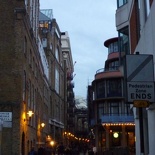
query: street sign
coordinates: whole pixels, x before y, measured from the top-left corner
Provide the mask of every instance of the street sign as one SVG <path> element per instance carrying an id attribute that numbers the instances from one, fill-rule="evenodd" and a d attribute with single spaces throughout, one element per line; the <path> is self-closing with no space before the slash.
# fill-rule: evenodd
<path id="1" fill-rule="evenodd" d="M 126 83 L 126 96 L 127 102 L 132 103 L 135 101 L 133 100 L 142 100 L 146 101 L 153 102 L 155 101 L 155 98 L 154 93 L 155 95 L 154 86 L 154 72 L 153 59 L 153 55 L 139 54 L 132 54 L 130 55 L 126 55 L 125 58 L 125 68 L 124 68 Z"/>
<path id="2" fill-rule="evenodd" d="M 150 102 L 154 102 L 154 82 L 127 82 L 127 92 L 128 102 L 133 102 L 135 100 L 144 100 L 144 101 L 146 100 Z"/>
<path id="3" fill-rule="evenodd" d="M 0 112 L 0 120 L 5 121 L 12 121 L 12 112 Z"/>
<path id="4" fill-rule="evenodd" d="M 135 81 L 133 82 L 138 81 L 143 81 L 147 82 L 154 81 L 154 74 L 153 59 L 153 55 L 139 54 L 140 55 L 132 54 L 130 55 L 126 55 L 126 74 L 127 80 L 128 82 Z"/>
<path id="5" fill-rule="evenodd" d="M 150 105 L 149 101 L 139 100 L 135 100 L 133 106 L 139 108 L 145 108 L 149 106 Z"/>

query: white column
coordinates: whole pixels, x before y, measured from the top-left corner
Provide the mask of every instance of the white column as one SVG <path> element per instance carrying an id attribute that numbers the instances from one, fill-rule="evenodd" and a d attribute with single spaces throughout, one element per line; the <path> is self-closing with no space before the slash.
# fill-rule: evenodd
<path id="1" fill-rule="evenodd" d="M 1 154 L 2 144 L 2 132 L 3 126 L 3 122 L 4 121 L 0 120 L 0 155 L 3 155 Z"/>
<path id="2" fill-rule="evenodd" d="M 149 155 L 154 155 L 155 153 L 155 144 L 154 146 L 155 142 L 155 120 L 154 122 L 155 118 L 155 110 L 154 109 L 152 110 L 148 110 L 148 128 L 149 142 Z"/>

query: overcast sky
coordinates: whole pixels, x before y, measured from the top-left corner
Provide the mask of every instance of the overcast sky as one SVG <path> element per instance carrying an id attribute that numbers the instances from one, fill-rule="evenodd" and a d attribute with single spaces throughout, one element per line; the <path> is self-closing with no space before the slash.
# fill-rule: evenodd
<path id="1" fill-rule="evenodd" d="M 108 50 L 104 46 L 104 41 L 113 37 L 117 37 L 117 33 L 115 25 L 115 14 L 117 6 L 116 5 L 116 0 L 40 0 L 40 9 L 53 9 L 53 15 L 57 22 L 59 26 L 61 32 L 68 31 L 70 39 L 72 54 L 73 59 L 73 63 L 76 61 L 74 68 L 74 74 L 77 74 L 74 78 L 75 88 L 74 87 L 75 96 L 80 96 L 86 99 L 87 93 L 87 88 L 90 83 L 94 80 L 94 75 L 98 69 L 104 68 L 104 63 L 107 58 Z"/>

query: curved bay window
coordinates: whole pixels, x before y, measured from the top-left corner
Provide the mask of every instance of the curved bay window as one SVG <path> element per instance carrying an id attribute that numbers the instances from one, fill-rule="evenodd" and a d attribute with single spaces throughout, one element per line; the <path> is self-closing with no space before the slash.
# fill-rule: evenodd
<path id="1" fill-rule="evenodd" d="M 118 60 L 114 60 L 116 61 L 109 62 L 109 66 L 108 67 L 109 71 L 113 71 L 118 70 L 119 66 L 119 61 Z"/>
<path id="2" fill-rule="evenodd" d="M 107 97 L 122 97 L 122 88 L 121 79 L 111 79 L 107 80 Z"/>
<path id="3" fill-rule="evenodd" d="M 118 52 L 118 41 L 117 41 L 113 43 L 111 43 L 108 47 L 108 54 L 115 52 Z"/>

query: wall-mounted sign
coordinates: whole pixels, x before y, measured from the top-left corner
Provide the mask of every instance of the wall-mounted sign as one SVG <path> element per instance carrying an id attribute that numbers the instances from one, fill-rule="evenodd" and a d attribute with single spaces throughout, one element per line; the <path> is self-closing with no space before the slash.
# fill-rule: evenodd
<path id="1" fill-rule="evenodd" d="M 132 54 L 130 55 L 126 55 L 125 58 L 125 65 L 124 69 L 126 82 L 126 96 L 127 102 L 132 103 L 136 100 L 142 100 L 146 101 L 153 102 L 155 101 L 154 90 L 154 72 L 153 59 L 153 55 L 137 54 Z"/>
<path id="2" fill-rule="evenodd" d="M 135 100 L 145 100 L 150 102 L 154 102 L 154 82 L 127 82 L 127 92 L 128 102 L 133 102 Z"/>
<path id="3" fill-rule="evenodd" d="M 149 106 L 151 104 L 147 101 L 141 100 L 135 100 L 133 106 L 139 108 L 145 108 Z"/>
<path id="4" fill-rule="evenodd" d="M 12 121 L 12 112 L 0 112 L 0 120 L 5 121 Z"/>

